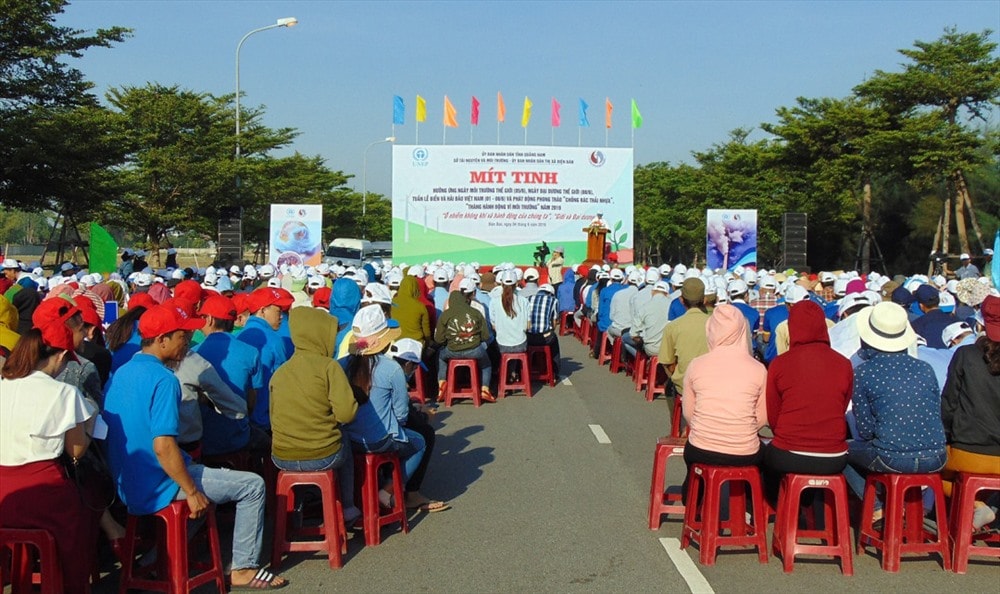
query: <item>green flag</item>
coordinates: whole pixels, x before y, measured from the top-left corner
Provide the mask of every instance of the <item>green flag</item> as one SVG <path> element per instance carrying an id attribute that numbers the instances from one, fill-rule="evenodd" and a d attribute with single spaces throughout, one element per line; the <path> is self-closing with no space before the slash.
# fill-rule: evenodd
<path id="1" fill-rule="evenodd" d="M 633 98 L 631 101 L 632 128 L 639 128 L 642 126 L 643 120 L 638 108 L 635 100 Z"/>
<path id="2" fill-rule="evenodd" d="M 89 254 L 89 268 L 91 272 L 105 273 L 110 274 L 116 270 L 118 246 L 112 236 L 102 227 L 96 223 L 91 222 L 90 227 Z"/>

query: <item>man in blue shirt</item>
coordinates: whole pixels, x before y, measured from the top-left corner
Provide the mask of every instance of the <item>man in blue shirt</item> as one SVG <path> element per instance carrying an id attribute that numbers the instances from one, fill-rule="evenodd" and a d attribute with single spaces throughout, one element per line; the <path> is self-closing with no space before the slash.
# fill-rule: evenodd
<path id="1" fill-rule="evenodd" d="M 916 290 L 914 295 L 923 314 L 911 322 L 914 331 L 925 339 L 929 348 L 947 348 L 942 339 L 942 334 L 945 328 L 958 320 L 952 315 L 944 312 L 939 308 L 940 294 L 938 289 L 928 284 L 922 284 Z"/>
<path id="2" fill-rule="evenodd" d="M 287 292 L 271 287 L 264 287 L 254 291 L 247 299 L 247 305 L 251 315 L 237 339 L 256 349 L 259 354 L 262 373 L 262 383 L 256 392 L 256 400 L 251 412 L 251 423 L 266 431 L 270 430 L 269 401 L 269 385 L 272 374 L 289 358 L 283 338 L 278 331 L 282 324 L 283 312 L 290 307 L 293 299 Z"/>
<path id="3" fill-rule="evenodd" d="M 167 303 L 150 309 L 140 319 L 141 350 L 113 376 L 106 389 L 104 418 L 109 427 L 107 441 L 108 459 L 120 496 L 132 514 L 143 515 L 155 513 L 177 500 L 186 500 L 192 520 L 202 517 L 210 503 L 236 502 L 231 581 L 234 587 L 250 585 L 280 587 L 287 583 L 284 579 L 258 569 L 263 537 L 264 505 L 264 480 L 252 473 L 215 469 L 193 463 L 177 442 L 181 387 L 174 374 L 164 365 L 168 362 L 181 362 L 188 350 L 192 331 L 204 326 L 203 320 L 189 317 L 181 307 Z"/>

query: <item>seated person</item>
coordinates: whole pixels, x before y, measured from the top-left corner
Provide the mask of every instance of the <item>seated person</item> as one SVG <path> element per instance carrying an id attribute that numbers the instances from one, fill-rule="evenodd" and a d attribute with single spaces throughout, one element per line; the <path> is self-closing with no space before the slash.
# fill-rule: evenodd
<path id="1" fill-rule="evenodd" d="M 481 397 L 488 402 L 496 402 L 490 391 L 491 364 L 487 349 L 489 334 L 485 319 L 480 312 L 470 305 L 474 294 L 455 291 L 449 295 L 448 307 L 438 320 L 433 339 L 442 346 L 438 352 L 438 374 L 439 392 L 443 392 L 443 388 L 447 372 L 447 362 L 451 359 L 477 359 L 481 377 Z"/>

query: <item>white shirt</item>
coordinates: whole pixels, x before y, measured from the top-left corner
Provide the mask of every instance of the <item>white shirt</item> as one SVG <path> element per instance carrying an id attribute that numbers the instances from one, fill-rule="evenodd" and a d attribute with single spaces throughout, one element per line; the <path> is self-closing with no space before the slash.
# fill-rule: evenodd
<path id="1" fill-rule="evenodd" d="M 14 380 L 0 379 L 0 466 L 18 466 L 34 462 L 56 459 L 65 449 L 65 432 L 95 415 L 96 411 L 89 406 L 77 388 L 58 381 L 43 372 L 35 371 L 26 377 Z"/>

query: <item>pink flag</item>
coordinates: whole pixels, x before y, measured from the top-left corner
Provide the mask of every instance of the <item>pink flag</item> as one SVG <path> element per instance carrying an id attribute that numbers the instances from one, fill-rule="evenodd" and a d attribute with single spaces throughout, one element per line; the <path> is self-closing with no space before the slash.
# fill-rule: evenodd
<path id="1" fill-rule="evenodd" d="M 559 127 L 561 122 L 560 111 L 561 106 L 554 97 L 552 100 L 552 106 L 551 123 L 552 127 Z"/>
<path id="2" fill-rule="evenodd" d="M 478 125 L 479 120 L 480 108 L 480 103 L 478 99 L 474 96 L 472 97 L 471 116 L 471 125 Z"/>

